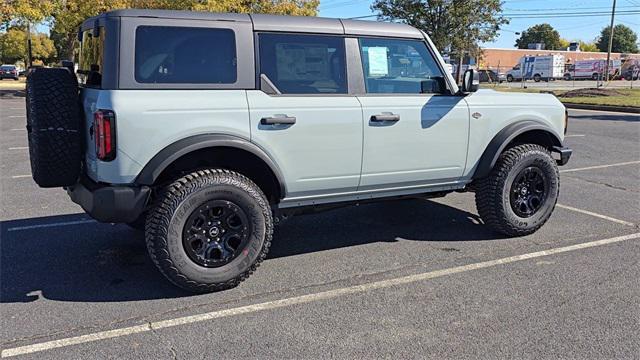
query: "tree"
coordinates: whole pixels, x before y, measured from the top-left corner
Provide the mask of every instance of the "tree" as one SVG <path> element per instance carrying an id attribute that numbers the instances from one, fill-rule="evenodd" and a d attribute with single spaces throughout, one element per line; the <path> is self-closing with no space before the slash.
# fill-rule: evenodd
<path id="1" fill-rule="evenodd" d="M 611 52 L 628 53 L 638 53 L 637 34 L 630 28 L 622 24 L 619 24 L 614 27 L 614 32 Z M 603 52 L 608 52 L 608 47 L 611 27 L 609 26 L 603 28 L 599 37 L 597 40 L 596 44 L 599 50 Z"/>
<path id="2" fill-rule="evenodd" d="M 27 34 L 23 27 L 15 26 L 10 28 L 4 33 L 0 35 L 0 58 L 3 63 L 14 63 L 22 59 L 27 65 Z M 52 61 L 57 54 L 52 41 L 48 38 L 46 34 L 37 33 L 32 35 L 32 55 L 34 59 L 39 60 L 46 63 Z"/>
<path id="3" fill-rule="evenodd" d="M 375 11 L 380 13 L 377 19 L 389 21 L 401 21 L 422 30 L 427 33 L 438 49 L 442 50 L 450 48 L 452 53 L 458 57 L 464 54 L 477 55 L 481 52 L 477 43 L 490 41 L 495 38 L 501 25 L 509 23 L 507 19 L 501 15 L 502 7 L 500 0 L 375 0 L 371 7 Z"/>
<path id="4" fill-rule="evenodd" d="M 73 51 L 78 28 L 85 19 L 110 10 L 126 8 L 157 9 L 186 10 L 215 12 L 258 13 L 316 16 L 319 0 L 246 0 L 242 1 L 232 0 L 94 0 L 90 1 L 82 0 L 54 0 L 54 6 L 51 13 L 53 25 L 52 30 L 52 36 L 61 58 L 74 60 L 74 55 Z"/>
<path id="5" fill-rule="evenodd" d="M 599 50 L 595 42 L 586 42 L 580 41 L 580 47 L 581 51 L 590 52 L 599 52 Z"/>
<path id="6" fill-rule="evenodd" d="M 515 46 L 520 49 L 528 49 L 528 44 L 537 43 L 545 43 L 545 49 L 552 50 L 558 50 L 563 49 L 560 34 L 550 25 L 546 23 L 542 24 L 538 24 L 531 27 L 526 30 L 521 32 L 521 36 L 516 41 Z"/>

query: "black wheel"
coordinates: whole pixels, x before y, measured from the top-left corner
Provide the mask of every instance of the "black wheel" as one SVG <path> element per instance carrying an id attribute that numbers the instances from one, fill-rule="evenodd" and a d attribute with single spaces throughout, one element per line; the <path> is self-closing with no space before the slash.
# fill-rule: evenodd
<path id="1" fill-rule="evenodd" d="M 599 74 L 597 73 L 593 73 L 592 76 L 592 80 L 597 81 L 599 77 Z"/>
<path id="2" fill-rule="evenodd" d="M 522 236 L 530 234 L 539 229 L 550 217 L 556 204 L 559 190 L 559 175 L 556 163 L 546 148 L 539 145 L 531 144 L 523 144 L 511 148 L 502 154 L 489 176 L 479 181 L 477 185 L 476 198 L 476 204 L 479 215 L 487 225 L 496 231 L 509 236 Z"/>
<path id="3" fill-rule="evenodd" d="M 273 229 L 272 213 L 267 199 L 257 185 L 243 175 L 228 170 L 207 169 L 191 173 L 170 184 L 158 198 L 149 213 L 146 223 L 146 243 L 151 257 L 161 272 L 175 285 L 192 292 L 207 292 L 221 290 L 233 287 L 248 277 L 261 263 L 269 250 Z"/>
<path id="4" fill-rule="evenodd" d="M 541 76 L 540 74 L 536 74 L 533 76 L 533 80 L 536 82 L 540 82 L 541 80 Z"/>
<path id="5" fill-rule="evenodd" d="M 38 68 L 30 73 L 27 79 L 26 92 L 26 104 L 27 128 L 31 169 L 34 181 L 41 187 L 57 187 L 74 185 L 80 175 L 82 156 L 82 122 L 80 110 L 77 81 L 74 75 L 64 68 Z"/>
<path id="6" fill-rule="evenodd" d="M 507 82 L 512 82 L 514 81 L 514 77 L 511 75 L 507 75 Z"/>
<path id="7" fill-rule="evenodd" d="M 566 81 L 570 81 L 572 78 L 570 74 L 564 74 L 563 79 Z"/>

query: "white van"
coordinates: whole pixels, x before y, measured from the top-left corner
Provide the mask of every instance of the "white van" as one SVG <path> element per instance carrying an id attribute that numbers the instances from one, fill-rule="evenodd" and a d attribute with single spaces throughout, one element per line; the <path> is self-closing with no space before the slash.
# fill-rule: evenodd
<path id="1" fill-rule="evenodd" d="M 547 55 L 545 56 L 523 56 L 519 61 L 519 63 L 506 73 L 506 78 L 508 82 L 525 79 L 532 79 L 536 82 L 543 80 L 547 81 L 562 78 L 564 74 L 564 55 Z"/>

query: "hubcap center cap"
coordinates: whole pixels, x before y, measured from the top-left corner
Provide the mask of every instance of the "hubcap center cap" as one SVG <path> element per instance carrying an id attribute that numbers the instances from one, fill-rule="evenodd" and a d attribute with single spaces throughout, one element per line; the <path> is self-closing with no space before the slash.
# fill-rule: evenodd
<path id="1" fill-rule="evenodd" d="M 209 235 L 214 237 L 219 235 L 220 231 L 220 229 L 218 227 L 214 226 L 209 229 Z"/>

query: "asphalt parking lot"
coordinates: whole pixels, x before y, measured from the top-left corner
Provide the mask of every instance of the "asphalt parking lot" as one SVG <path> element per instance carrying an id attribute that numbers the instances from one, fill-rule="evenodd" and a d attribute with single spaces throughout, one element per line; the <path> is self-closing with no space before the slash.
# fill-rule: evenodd
<path id="1" fill-rule="evenodd" d="M 639 115 L 572 110 L 566 143 L 574 149 L 573 159 L 562 169 L 560 202 L 549 222 L 538 233 L 522 238 L 503 238 L 489 231 L 478 221 L 472 193 L 453 194 L 441 199 L 378 203 L 293 218 L 277 229 L 270 255 L 257 272 L 234 290 L 197 296 L 180 291 L 165 280 L 146 255 L 142 235 L 125 226 L 95 223 L 70 201 L 62 189 L 39 189 L 30 177 L 23 98 L 1 98 L 0 103 L 0 177 L 2 204 L 0 211 L 0 345 L 3 357 L 67 359 L 94 358 L 263 358 L 638 358 L 640 351 L 640 126 Z"/>

